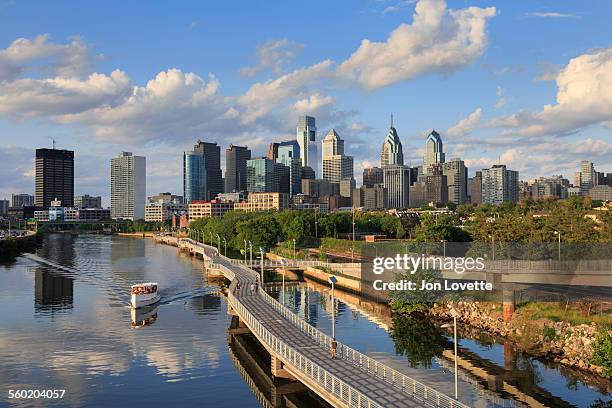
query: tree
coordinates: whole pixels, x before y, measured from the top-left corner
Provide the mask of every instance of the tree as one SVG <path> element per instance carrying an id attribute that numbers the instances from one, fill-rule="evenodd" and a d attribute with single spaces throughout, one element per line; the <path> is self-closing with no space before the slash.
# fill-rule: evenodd
<path id="1" fill-rule="evenodd" d="M 395 316 L 393 319 L 393 327 L 390 334 L 395 344 L 395 349 L 398 354 L 405 355 L 411 367 L 416 367 L 422 365 L 428 368 L 431 367 L 432 359 L 441 356 L 444 349 L 447 343 L 442 334 L 436 326 L 431 320 L 420 317 L 408 316 Z"/>

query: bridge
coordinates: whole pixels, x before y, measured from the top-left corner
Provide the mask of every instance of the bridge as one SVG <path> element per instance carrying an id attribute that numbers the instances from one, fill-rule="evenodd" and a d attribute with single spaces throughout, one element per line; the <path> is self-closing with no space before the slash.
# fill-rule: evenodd
<path id="1" fill-rule="evenodd" d="M 255 289 L 250 286 L 259 281 L 259 274 L 240 262 L 223 256 L 213 247 L 187 239 L 179 239 L 171 237 L 162 237 L 157 239 L 177 246 L 182 249 L 201 256 L 210 268 L 219 270 L 230 282 L 228 290 L 228 305 L 230 312 L 239 318 L 239 326 L 249 330 L 271 355 L 271 370 L 274 377 L 287 378 L 299 381 L 332 405 L 338 407 L 376 408 L 381 407 L 468 407 L 458 401 L 404 374 L 337 341 L 337 360 L 331 360 L 330 353 L 332 338 L 307 323 L 264 291 Z"/>

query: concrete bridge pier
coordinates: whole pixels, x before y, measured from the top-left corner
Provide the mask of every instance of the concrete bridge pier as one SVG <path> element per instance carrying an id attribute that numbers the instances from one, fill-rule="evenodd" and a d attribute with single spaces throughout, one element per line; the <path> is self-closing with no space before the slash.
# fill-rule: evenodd
<path id="1" fill-rule="evenodd" d="M 502 295 L 503 315 L 503 319 L 505 323 L 511 320 L 515 311 L 516 303 L 516 298 L 514 285 L 502 285 Z"/>
<path id="2" fill-rule="evenodd" d="M 278 358 L 271 354 L 271 372 L 274 378 L 283 378 L 292 380 L 296 381 L 296 378 L 289 373 L 284 367 L 283 362 Z"/>

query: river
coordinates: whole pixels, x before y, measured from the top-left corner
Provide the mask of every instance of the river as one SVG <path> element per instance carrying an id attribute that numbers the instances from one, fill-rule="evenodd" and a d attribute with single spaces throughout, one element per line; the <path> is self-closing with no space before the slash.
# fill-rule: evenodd
<path id="1" fill-rule="evenodd" d="M 250 357 L 243 358 L 228 342 L 229 317 L 225 299 L 219 290 L 224 282 L 205 280 L 201 262 L 168 246 L 158 245 L 150 240 L 115 236 L 48 234 L 34 256 L 25 255 L 0 267 L 0 406 L 151 406 L 260 406 L 261 396 L 252 384 L 262 384 L 248 369 Z M 415 329 L 402 323 L 395 339 L 387 331 L 392 322 L 386 312 L 369 303 L 339 296 L 336 323 L 337 337 L 355 348 L 381 359 L 428 384 L 445 384 L 445 392 L 452 393 L 452 366 L 441 356 L 429 359 L 428 344 L 410 365 L 406 356 L 415 356 L 414 350 L 406 350 Z M 525 360 L 532 363 L 527 370 L 535 378 L 522 392 L 545 392 L 571 406 L 587 407 L 597 400 L 610 400 L 606 392 L 582 381 L 570 372 L 517 356 L 513 366 L 520 377 L 525 377 Z M 287 304 L 322 330 L 329 332 L 331 311 L 328 289 L 312 283 L 286 289 L 284 297 Z M 460 381 L 460 399 L 476 406 L 516 405 L 508 392 L 487 391 L 481 380 L 462 374 Z M 159 282 L 162 304 L 144 314 L 133 316 L 128 306 L 130 284 L 144 281 Z M 490 363 L 504 367 L 504 346 L 496 343 L 465 338 L 460 341 L 461 348 L 474 353 L 473 364 Z M 10 390 L 66 389 L 63 399 L 7 399 Z M 306 391 L 297 391 L 296 398 L 305 406 L 315 406 L 316 398 Z M 452 339 L 440 334 L 431 341 L 445 348 Z M 252 354 L 265 360 L 265 352 L 255 350 Z"/>

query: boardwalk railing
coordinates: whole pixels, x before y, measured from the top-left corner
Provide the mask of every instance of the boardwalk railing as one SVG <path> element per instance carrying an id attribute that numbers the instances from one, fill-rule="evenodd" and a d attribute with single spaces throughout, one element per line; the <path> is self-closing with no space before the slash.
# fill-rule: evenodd
<path id="1" fill-rule="evenodd" d="M 228 299 L 229 303 L 259 339 L 278 355 L 285 364 L 308 376 L 313 381 L 340 400 L 352 407 L 379 407 L 380 405 L 362 393 L 307 358 L 282 341 L 264 327 L 234 295 L 234 290 L 237 282 L 235 272 L 219 262 L 220 268 L 231 282 L 228 293 Z M 337 352 L 340 357 L 388 384 L 410 395 L 416 400 L 430 406 L 456 408 L 468 408 L 470 407 L 416 380 L 337 341 Z M 263 290 L 258 293 L 273 309 L 292 323 L 304 333 L 324 348 L 331 349 L 332 338 L 317 329 L 291 311 Z M 254 278 L 259 275 L 244 264 L 218 254 L 216 249 L 190 240 L 184 240 L 196 246 L 212 249 L 214 255 L 227 263 L 239 267 Z"/>
<path id="2" fill-rule="evenodd" d="M 234 295 L 234 291 L 236 282 L 233 281 L 228 292 L 228 301 L 234 310 L 263 344 L 283 361 L 285 365 L 305 375 L 312 381 L 334 396 L 335 398 L 351 407 L 376 408 L 383 407 L 364 394 L 321 367 L 295 350 L 294 348 L 281 340 L 262 325 L 259 321 Z"/>
<path id="3" fill-rule="evenodd" d="M 337 354 L 347 361 L 404 392 L 411 394 L 415 399 L 436 407 L 469 407 L 454 399 L 400 372 L 357 351 L 342 343 L 337 342 Z M 264 291 L 260 291 L 261 295 L 276 311 L 289 320 L 312 339 L 327 349 L 331 348 L 332 338 L 314 327 L 277 301 Z"/>

